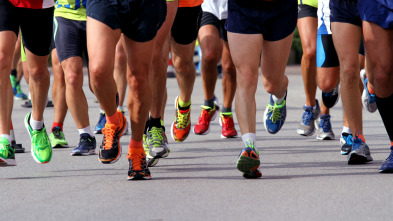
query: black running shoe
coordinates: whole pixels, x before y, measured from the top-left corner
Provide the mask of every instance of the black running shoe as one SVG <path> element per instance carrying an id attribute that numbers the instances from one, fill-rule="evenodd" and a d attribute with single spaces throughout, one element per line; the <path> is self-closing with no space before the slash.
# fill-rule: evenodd
<path id="1" fill-rule="evenodd" d="M 104 135 L 103 139 L 102 144 L 100 147 L 99 154 L 99 160 L 104 164 L 115 163 L 121 156 L 121 148 L 120 139 L 123 134 L 125 130 L 126 124 L 126 119 L 124 115 L 119 111 L 116 112 L 119 116 L 120 120 L 120 124 L 118 125 L 110 124 L 106 123 L 104 128 L 102 131 Z"/>
<path id="2" fill-rule="evenodd" d="M 74 156 L 81 156 L 94 155 L 95 153 L 96 144 L 96 140 L 95 137 L 90 136 L 88 133 L 84 133 L 80 135 L 80 141 L 77 147 L 71 151 L 71 155 Z"/>
<path id="3" fill-rule="evenodd" d="M 339 98 L 339 86 L 337 85 L 332 91 L 328 92 L 322 92 L 322 100 L 324 104 L 327 108 L 332 108 L 338 102 Z"/>
<path id="4" fill-rule="evenodd" d="M 144 149 L 134 148 L 129 150 L 129 154 L 128 152 L 127 158 L 129 162 L 128 179 L 129 180 L 140 180 L 151 179 L 151 176 L 146 159 L 146 155 Z"/>

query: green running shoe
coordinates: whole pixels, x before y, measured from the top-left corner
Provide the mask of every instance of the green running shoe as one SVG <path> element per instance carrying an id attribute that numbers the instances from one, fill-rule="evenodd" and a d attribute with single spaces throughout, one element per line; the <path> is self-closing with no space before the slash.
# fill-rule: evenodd
<path id="1" fill-rule="evenodd" d="M 154 127 L 154 126 L 149 130 L 147 132 L 147 143 L 149 146 L 150 151 L 150 155 L 154 157 L 155 158 L 160 158 L 167 157 L 169 154 L 170 150 L 168 145 L 167 138 L 165 132 L 162 127 Z"/>
<path id="2" fill-rule="evenodd" d="M 10 145 L 9 141 L 4 137 L 0 137 L 0 166 L 16 166 L 15 156 L 15 152 L 14 148 Z"/>
<path id="3" fill-rule="evenodd" d="M 28 113 L 25 118 L 25 127 L 26 127 L 31 139 L 31 153 L 34 159 L 37 163 L 43 164 L 47 163 L 51 160 L 52 154 L 52 148 L 49 139 L 47 135 L 45 126 L 40 130 L 33 130 L 30 125 L 29 122 L 31 117 L 31 113 Z"/>
<path id="4" fill-rule="evenodd" d="M 52 131 L 49 136 L 50 142 L 52 146 L 52 148 L 67 148 L 69 147 L 68 143 L 65 139 L 64 133 L 63 132 L 60 127 L 54 127 Z"/>
<path id="5" fill-rule="evenodd" d="M 145 151 L 146 157 L 147 162 L 149 167 L 153 167 L 158 164 L 159 158 L 155 158 L 150 155 L 149 150 L 149 146 L 147 142 L 147 135 L 145 134 L 143 134 L 143 147 Z"/>
<path id="6" fill-rule="evenodd" d="M 11 84 L 13 91 L 14 96 L 17 92 L 16 83 L 17 85 L 17 77 L 12 75 L 10 75 Z"/>
<path id="7" fill-rule="evenodd" d="M 22 92 L 21 87 L 19 82 L 17 82 L 15 87 L 16 89 L 16 93 L 14 95 L 14 99 L 17 100 L 27 100 L 28 98 L 28 96 Z"/>

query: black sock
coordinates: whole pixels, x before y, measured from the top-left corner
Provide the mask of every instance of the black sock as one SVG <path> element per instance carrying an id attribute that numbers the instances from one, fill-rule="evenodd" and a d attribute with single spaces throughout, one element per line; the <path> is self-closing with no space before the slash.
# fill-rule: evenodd
<path id="1" fill-rule="evenodd" d="M 214 104 L 215 106 L 214 102 L 214 98 L 209 100 L 204 100 L 204 105 L 209 107 L 213 109 L 214 109 Z"/>
<path id="2" fill-rule="evenodd" d="M 190 105 L 185 107 L 181 107 L 178 103 L 178 109 L 181 110 L 188 110 L 190 107 Z"/>
<path id="3" fill-rule="evenodd" d="M 147 134 L 147 131 L 149 127 L 149 121 L 150 123 L 149 118 L 146 122 L 144 132 L 144 134 Z"/>
<path id="4" fill-rule="evenodd" d="M 383 122 L 385 126 L 385 128 L 388 134 L 390 141 L 393 141 L 393 116 L 391 113 L 392 110 L 393 112 L 393 94 L 386 98 L 380 98 L 376 96 L 376 103 Z"/>
<path id="5" fill-rule="evenodd" d="M 227 107 L 223 106 L 223 108 L 221 112 L 224 113 L 232 112 L 232 108 L 231 107 Z"/>
<path id="6" fill-rule="evenodd" d="M 11 75 L 15 77 L 17 77 L 17 70 L 16 69 L 12 69 L 11 71 Z"/>
<path id="7" fill-rule="evenodd" d="M 160 116 L 159 118 L 152 118 L 150 115 L 149 124 L 149 129 L 153 127 L 155 127 L 160 128 L 161 126 L 161 120 Z"/>

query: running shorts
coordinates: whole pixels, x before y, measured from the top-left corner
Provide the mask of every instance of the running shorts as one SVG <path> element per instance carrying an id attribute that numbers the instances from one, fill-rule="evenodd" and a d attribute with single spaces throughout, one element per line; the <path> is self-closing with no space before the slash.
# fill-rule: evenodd
<path id="1" fill-rule="evenodd" d="M 331 11 L 330 18 L 330 22 L 336 22 L 349 23 L 358 26 L 362 27 L 362 21 L 359 14 L 357 4 L 357 2 L 352 1 L 334 0 L 330 0 L 329 6 Z"/>
<path id="2" fill-rule="evenodd" d="M 82 57 L 84 52 L 86 57 L 88 57 L 87 50 L 86 25 L 86 21 L 81 21 L 73 20 L 61 17 L 55 17 L 55 22 L 54 38 L 58 56 L 60 63 L 65 60 L 72 57 Z"/>
<path id="3" fill-rule="evenodd" d="M 317 18 L 317 12 L 318 8 L 316 7 L 311 6 L 306 4 L 299 4 L 298 7 L 298 19 L 301 18 L 308 17 L 312 17 Z"/>
<path id="4" fill-rule="evenodd" d="M 201 5 L 194 7 L 179 7 L 177 11 L 173 25 L 171 30 L 171 34 L 175 42 L 183 45 L 187 45 L 195 41 L 197 37 L 200 26 L 202 12 Z"/>
<path id="5" fill-rule="evenodd" d="M 393 1 L 391 0 L 359 0 L 358 3 L 359 13 L 361 17 L 362 20 L 375 23 L 381 27 L 387 29 L 393 29 Z"/>
<path id="6" fill-rule="evenodd" d="M 227 31 L 226 31 L 224 26 L 225 26 L 226 19 L 220 20 L 213 14 L 209 12 L 203 12 L 202 15 L 201 23 L 201 27 L 205 25 L 212 25 L 215 27 L 216 27 L 220 34 L 220 36 L 223 40 L 227 42 Z"/>
<path id="7" fill-rule="evenodd" d="M 226 30 L 233 33 L 248 34 L 262 34 L 264 39 L 270 41 L 277 41 L 283 39 L 293 33 L 297 23 L 298 12 L 297 7 L 297 2 L 293 0 L 267 1 L 241 0 L 228 0 L 228 17 L 225 26 Z"/>
<path id="8" fill-rule="evenodd" d="M 122 33 L 129 38 L 138 42 L 144 42 L 152 40 L 156 36 L 157 32 L 162 25 L 166 18 L 166 0 L 124 0 L 120 1 L 114 0 L 89 0 L 87 3 L 87 16 L 99 21 L 110 27 L 112 29 L 121 29 Z"/>
<path id="9" fill-rule="evenodd" d="M 317 67 L 323 68 L 338 67 L 339 67 L 339 61 L 337 53 L 334 46 L 332 38 L 332 34 L 318 34 L 317 37 L 317 47 L 316 49 Z"/>
<path id="10" fill-rule="evenodd" d="M 0 0 L 0 31 L 11 31 L 18 35 L 19 33 L 19 27 L 22 34 L 22 38 L 23 44 L 29 51 L 38 56 L 44 56 L 49 55 L 51 43 L 51 40 L 53 32 L 52 28 L 54 8 L 52 7 L 44 9 L 39 9 L 19 8 L 14 6 L 7 0 Z"/>

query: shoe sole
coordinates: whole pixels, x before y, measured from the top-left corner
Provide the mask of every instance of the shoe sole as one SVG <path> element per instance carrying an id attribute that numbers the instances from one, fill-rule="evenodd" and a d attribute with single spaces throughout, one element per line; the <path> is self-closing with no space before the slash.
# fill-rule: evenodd
<path id="1" fill-rule="evenodd" d="M 22 144 L 16 144 L 17 148 L 14 147 L 15 153 L 24 153 L 25 152 L 25 148 L 22 147 Z"/>
<path id="2" fill-rule="evenodd" d="M 367 157 L 365 155 L 361 155 L 356 153 L 350 153 L 348 156 L 348 164 L 353 165 L 359 164 L 363 164 L 367 162 Z"/>
<path id="3" fill-rule="evenodd" d="M 316 139 L 321 141 L 326 140 L 335 140 L 335 138 L 330 136 L 322 137 L 317 136 Z"/>
<path id="4" fill-rule="evenodd" d="M 28 113 L 25 117 L 24 123 L 25 127 L 26 128 L 30 138 L 31 150 L 32 151 L 30 151 L 33 158 L 37 163 L 41 164 L 45 164 L 51 162 L 49 161 L 51 160 L 47 161 L 42 162 L 37 159 L 34 153 L 32 145 L 31 132 L 30 134 L 29 126 L 27 122 L 27 119 L 26 119 L 29 114 L 31 115 L 31 113 Z"/>
<path id="5" fill-rule="evenodd" d="M 58 144 L 51 147 L 54 149 L 60 149 L 69 148 L 69 145 L 64 145 Z"/>
<path id="6" fill-rule="evenodd" d="M 102 131 L 94 131 L 94 134 L 102 134 Z"/>
<path id="7" fill-rule="evenodd" d="M 147 159 L 148 165 L 148 167 L 153 167 L 157 165 L 159 161 L 159 159 L 157 158 L 153 158 L 148 160 Z"/>
<path id="8" fill-rule="evenodd" d="M 307 134 L 306 135 L 305 131 L 298 128 L 297 131 L 298 134 L 302 136 L 312 136 L 315 132 L 316 131 L 314 127 L 314 129 L 311 133 Z"/>
<path id="9" fill-rule="evenodd" d="M 96 155 L 95 150 L 90 150 L 88 151 L 90 152 L 86 153 L 77 152 L 73 153 L 71 151 L 71 154 L 70 152 L 71 156 L 84 156 L 95 155 L 95 153 Z"/>
<path id="10" fill-rule="evenodd" d="M 0 167 L 12 166 L 16 166 L 16 160 L 14 159 L 5 159 L 0 157 Z"/>
<path id="11" fill-rule="evenodd" d="M 384 170 L 381 170 L 380 168 L 379 172 L 382 173 L 393 173 L 393 168 L 391 167 L 388 168 Z"/>
<path id="12" fill-rule="evenodd" d="M 151 176 L 144 176 L 140 174 L 138 174 L 132 177 L 129 177 L 126 179 L 131 180 L 150 180 L 151 178 Z"/>
<path id="13" fill-rule="evenodd" d="M 376 103 L 374 107 L 373 105 L 373 110 L 372 108 L 371 110 L 365 102 L 363 102 L 366 99 L 363 99 L 368 97 L 367 94 L 366 89 L 363 89 L 362 95 L 361 98 L 362 98 L 362 103 L 366 110 L 367 109 L 370 113 L 374 113 L 377 110 Z M 366 74 L 364 70 L 363 72 L 363 68 L 360 72 L 360 78 L 362 82 L 364 87 L 365 87 L 365 81 L 366 77 L 365 79 Z"/>
<path id="14" fill-rule="evenodd" d="M 248 172 L 252 169 L 260 165 L 260 160 L 253 159 L 249 157 L 244 156 L 240 156 L 237 162 L 237 169 L 242 172 L 244 173 Z"/>

